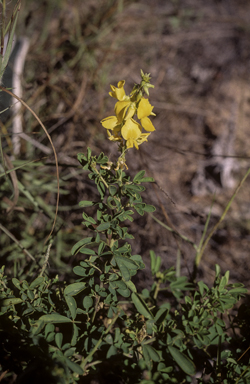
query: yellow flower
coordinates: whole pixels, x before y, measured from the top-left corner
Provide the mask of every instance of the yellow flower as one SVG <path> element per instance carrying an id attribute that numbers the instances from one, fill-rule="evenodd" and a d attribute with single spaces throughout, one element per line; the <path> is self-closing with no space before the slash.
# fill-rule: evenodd
<path id="1" fill-rule="evenodd" d="M 132 118 L 127 120 L 126 121 L 121 130 L 122 137 L 126 140 L 126 147 L 128 148 L 132 148 L 134 145 L 138 150 L 137 138 L 138 140 L 141 135 L 141 128 L 139 124 L 134 120 Z"/>
<path id="2" fill-rule="evenodd" d="M 115 106 L 115 111 L 117 118 L 119 122 L 122 122 L 123 119 L 127 119 L 125 120 L 132 118 L 136 112 L 136 107 L 135 103 L 131 102 L 129 98 L 128 100 L 118 101 Z"/>
<path id="3" fill-rule="evenodd" d="M 152 133 L 142 133 L 141 135 L 137 140 L 138 145 L 142 144 L 143 142 L 147 141 L 148 136 Z"/>
<path id="4" fill-rule="evenodd" d="M 101 120 L 101 124 L 102 124 L 104 128 L 111 130 L 112 130 L 119 124 L 118 120 L 116 116 L 110 116 L 108 117 L 107 117 Z"/>
<path id="5" fill-rule="evenodd" d="M 111 131 L 108 131 L 108 136 L 110 137 L 108 137 L 110 141 L 122 141 L 121 132 L 121 130 L 116 128 L 112 131 L 113 135 L 109 132 Z"/>
<path id="6" fill-rule="evenodd" d="M 142 98 L 139 103 L 137 114 L 138 119 L 141 121 L 141 124 L 146 131 L 150 131 L 151 132 L 155 130 L 155 129 L 151 121 L 148 117 L 148 116 L 152 115 L 156 116 L 155 115 L 152 111 L 153 110 L 153 106 L 149 103 L 148 99 Z"/>
<path id="7" fill-rule="evenodd" d="M 115 98 L 120 101 L 124 100 L 124 99 L 126 96 L 124 88 L 125 80 L 121 80 L 123 81 L 119 81 L 117 85 L 118 87 L 116 88 L 115 86 L 111 85 L 110 84 L 111 92 L 108 93 L 110 96 Z"/>

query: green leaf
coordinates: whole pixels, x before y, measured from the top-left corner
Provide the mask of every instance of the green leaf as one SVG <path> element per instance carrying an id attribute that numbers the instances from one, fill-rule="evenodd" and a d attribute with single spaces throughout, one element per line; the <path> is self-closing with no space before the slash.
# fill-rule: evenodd
<path id="1" fill-rule="evenodd" d="M 155 182 L 154 178 L 152 177 L 145 177 L 141 179 L 140 182 Z"/>
<path id="2" fill-rule="evenodd" d="M 202 281 L 199 281 L 198 284 L 200 291 L 200 292 L 202 296 L 205 290 L 206 293 L 209 289 L 207 285 Z"/>
<path id="3" fill-rule="evenodd" d="M 105 231 L 110 228 L 110 222 L 103 222 L 105 223 L 101 223 L 96 229 L 97 231 L 101 231 L 99 232 Z"/>
<path id="4" fill-rule="evenodd" d="M 229 290 L 229 293 L 235 295 L 233 294 L 238 294 L 242 295 L 248 292 L 249 291 L 245 288 L 240 287 L 238 288 L 234 288 Z"/>
<path id="5" fill-rule="evenodd" d="M 83 304 L 84 308 L 88 311 L 93 305 L 93 299 L 89 296 L 85 296 L 83 300 Z"/>
<path id="6" fill-rule="evenodd" d="M 149 212 L 154 212 L 156 209 L 153 205 L 145 204 L 144 209 L 143 207 L 144 211 Z"/>
<path id="7" fill-rule="evenodd" d="M 169 312 L 169 309 L 167 308 L 160 308 L 157 312 L 154 319 L 155 323 L 160 324 L 158 325 L 162 324 L 162 323 L 165 319 Z"/>
<path id="8" fill-rule="evenodd" d="M 88 146 L 87 151 L 87 160 L 89 161 L 91 157 L 91 150 Z"/>
<path id="9" fill-rule="evenodd" d="M 168 346 L 169 351 L 171 355 L 176 362 L 179 366 L 186 374 L 190 375 L 194 375 L 196 372 L 196 368 L 193 362 L 183 353 L 178 349 L 172 346 Z"/>
<path id="10" fill-rule="evenodd" d="M 77 364 L 73 362 L 67 358 L 65 356 L 65 360 L 68 367 L 74 372 L 80 375 L 82 375 L 84 373 L 81 367 Z"/>
<path id="11" fill-rule="evenodd" d="M 73 321 L 67 317 L 56 313 L 51 313 L 53 314 L 44 315 L 39 318 L 39 321 L 43 321 L 45 323 L 69 323 Z"/>
<path id="12" fill-rule="evenodd" d="M 142 217 L 144 214 L 144 204 L 138 204 L 134 205 L 134 207 L 138 214 L 140 214 Z"/>
<path id="13" fill-rule="evenodd" d="M 82 207 L 89 207 L 94 205 L 94 202 L 90 201 L 81 201 L 80 203 L 79 201 L 79 206 Z"/>
<path id="14" fill-rule="evenodd" d="M 192 289 L 193 287 L 189 282 L 188 284 L 187 277 L 185 276 L 181 276 L 176 279 L 176 281 L 171 282 L 170 287 L 173 290 L 179 289 L 181 290 L 185 290 Z"/>
<path id="15" fill-rule="evenodd" d="M 153 320 L 153 316 L 147 305 L 143 299 L 136 293 L 133 292 L 131 296 L 133 302 L 136 308 L 140 314 L 141 314 L 146 318 Z"/>
<path id="16" fill-rule="evenodd" d="M 73 272 L 77 275 L 80 276 L 84 276 L 88 275 L 86 273 L 86 268 L 84 268 L 80 266 L 77 266 L 73 268 Z"/>
<path id="17" fill-rule="evenodd" d="M 153 276 L 155 273 L 156 257 L 155 252 L 151 250 L 150 251 L 151 270 Z"/>
<path id="18" fill-rule="evenodd" d="M 155 272 L 155 273 L 159 272 L 161 264 L 161 258 L 162 257 L 158 256 L 156 257 Z"/>
<path id="19" fill-rule="evenodd" d="M 156 349 L 151 346 L 147 344 L 143 344 L 142 347 L 143 351 L 143 355 L 144 354 L 146 350 L 146 354 L 148 354 L 149 358 L 155 362 L 159 362 L 161 359 L 160 355 L 156 350 Z"/>
<path id="20" fill-rule="evenodd" d="M 81 247 L 82 247 L 87 244 L 91 243 L 93 238 L 92 237 L 88 237 L 79 241 L 72 247 L 71 254 L 74 255 L 78 252 L 80 251 Z"/>
<path id="21" fill-rule="evenodd" d="M 219 286 L 218 288 L 219 292 L 223 291 L 225 287 L 228 282 L 228 280 L 226 276 L 223 276 L 221 279 L 220 284 L 219 282 Z"/>
<path id="22" fill-rule="evenodd" d="M 72 357 L 74 355 L 76 348 L 72 347 L 68 349 L 64 352 L 64 356 L 67 357 Z"/>
<path id="23" fill-rule="evenodd" d="M 145 172 L 146 171 L 143 170 L 139 171 L 136 175 L 133 180 L 134 183 L 136 183 L 140 182 L 143 177 L 144 177 L 145 173 Z"/>
<path id="24" fill-rule="evenodd" d="M 23 289 L 21 287 L 20 281 L 18 279 L 14 278 L 12 278 L 12 282 L 19 290 Z"/>
<path id="25" fill-rule="evenodd" d="M 92 217 L 87 215 L 88 214 L 82 213 L 83 219 L 88 222 L 95 225 L 96 223 L 96 222 Z"/>
<path id="26" fill-rule="evenodd" d="M 132 292 L 136 293 L 137 291 L 135 284 L 130 280 L 129 281 L 125 281 L 125 282 L 127 286 Z"/>
<path id="27" fill-rule="evenodd" d="M 65 299 L 69 308 L 71 315 L 72 319 L 74 320 L 76 317 L 77 306 L 76 301 L 73 297 L 69 295 L 65 295 Z"/>
<path id="28" fill-rule="evenodd" d="M 32 326 L 31 331 L 32 335 L 36 335 L 40 333 L 40 332 L 43 328 L 45 324 L 45 322 L 44 321 L 39 319 L 40 320 L 37 320 L 35 324 L 32 324 Z"/>
<path id="29" fill-rule="evenodd" d="M 132 260 L 123 256 L 117 256 L 119 255 L 115 256 L 115 260 L 125 281 L 129 281 L 131 276 L 130 270 L 137 270 L 138 268 L 137 264 Z"/>
<path id="30" fill-rule="evenodd" d="M 83 247 L 83 248 L 80 249 L 80 252 L 87 255 L 94 255 L 97 253 L 92 249 Z"/>
<path id="31" fill-rule="evenodd" d="M 111 196 L 114 196 L 116 194 L 117 190 L 116 186 L 112 185 L 111 186 L 110 184 L 109 189 Z"/>
<path id="32" fill-rule="evenodd" d="M 77 327 L 75 323 L 73 323 L 73 333 L 71 341 L 71 345 L 74 346 L 76 345 L 78 339 L 79 333 L 78 327 Z"/>
<path id="33" fill-rule="evenodd" d="M 101 241 L 98 248 L 98 255 L 100 256 L 102 253 L 105 247 L 106 243 L 102 241 Z"/>
<path id="34" fill-rule="evenodd" d="M 53 324 L 49 323 L 47 325 L 46 323 L 45 330 L 45 336 L 46 338 L 48 334 L 52 332 L 54 332 L 55 328 L 55 326 Z"/>
<path id="35" fill-rule="evenodd" d="M 117 289 L 117 291 L 121 296 L 126 297 L 130 297 L 131 291 L 128 289 Z"/>
<path id="36" fill-rule="evenodd" d="M 73 296 L 77 294 L 86 288 L 86 283 L 84 282 L 76 282 L 78 283 L 74 283 L 67 286 L 64 291 L 64 295 L 68 295 Z"/>
<path id="37" fill-rule="evenodd" d="M 59 333 L 56 333 L 55 337 L 55 341 L 58 348 L 61 349 L 63 338 L 63 334 L 61 332 L 57 332 Z"/>
<path id="38" fill-rule="evenodd" d="M 124 281 L 120 280 L 116 280 L 118 281 L 115 281 L 115 283 L 118 288 L 124 290 L 122 289 L 127 289 L 127 287 Z"/>
<path id="39" fill-rule="evenodd" d="M 42 277 L 37 277 L 30 285 L 30 289 L 33 289 L 40 285 L 44 282 L 44 277 L 40 276 Z"/>
<path id="40" fill-rule="evenodd" d="M 108 350 L 106 357 L 108 359 L 113 356 L 116 356 L 117 354 L 117 348 L 114 346 L 112 344 Z"/>
<path id="41" fill-rule="evenodd" d="M 11 298 L 4 299 L 0 302 L 1 306 L 6 306 L 19 304 L 23 302 L 24 301 L 20 298 L 13 297 Z"/>

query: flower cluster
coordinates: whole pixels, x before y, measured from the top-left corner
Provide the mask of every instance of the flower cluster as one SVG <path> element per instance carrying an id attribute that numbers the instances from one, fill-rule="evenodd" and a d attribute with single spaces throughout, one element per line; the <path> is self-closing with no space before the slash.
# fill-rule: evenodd
<path id="1" fill-rule="evenodd" d="M 154 87 L 150 83 L 150 78 L 149 74 L 145 74 L 141 71 L 142 80 L 140 84 L 136 84 L 128 97 L 126 94 L 124 88 L 125 80 L 119 81 L 117 87 L 110 85 L 111 89 L 110 96 L 118 100 L 115 106 L 115 116 L 110 116 L 102 120 L 101 123 L 107 130 L 110 141 L 118 141 L 126 149 L 133 148 L 134 145 L 139 150 L 139 145 L 146 141 L 151 132 L 155 130 L 154 126 L 149 118 L 150 115 L 156 116 L 152 111 L 153 107 L 145 97 L 143 97 L 143 93 L 149 94 L 148 89 Z M 135 120 L 135 114 L 140 122 Z M 143 127 L 147 134 L 142 132 Z"/>

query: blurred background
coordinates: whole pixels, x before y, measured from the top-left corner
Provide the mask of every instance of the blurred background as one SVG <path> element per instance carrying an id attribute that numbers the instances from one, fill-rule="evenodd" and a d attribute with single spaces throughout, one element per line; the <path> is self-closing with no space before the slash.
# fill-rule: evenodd
<path id="1" fill-rule="evenodd" d="M 141 169 L 145 169 L 147 175 L 155 178 L 156 184 L 148 186 L 144 198 L 147 203 L 156 205 L 156 218 L 196 243 L 200 242 L 206 221 L 212 206 L 209 229 L 217 223 L 234 191 L 249 167 L 250 151 L 249 145 L 250 99 L 249 75 L 250 71 L 250 0 L 140 0 L 136 1 L 124 0 L 49 0 L 39 1 L 23 0 L 16 33 L 17 39 L 28 38 L 29 46 L 21 78 L 23 99 L 38 115 L 50 133 L 57 152 L 60 169 L 60 201 L 59 212 L 50 259 L 50 274 L 62 273 L 68 276 L 79 256 L 70 257 L 70 248 L 87 234 L 81 224 L 82 210 L 78 205 L 79 201 L 93 198 L 96 192 L 95 187 L 78 165 L 76 156 L 89 146 L 97 156 L 102 150 L 114 161 L 117 155 L 116 144 L 108 141 L 99 120 L 113 114 L 114 100 L 108 94 L 111 84 L 116 85 L 119 80 L 126 80 L 125 89 L 129 94 L 135 82 L 140 82 L 140 69 L 151 74 L 154 87 L 149 94 L 156 116 L 153 121 L 156 129 L 139 151 L 132 149 L 126 159 L 132 176 Z M 6 168 L 17 168 L 11 175 L 1 179 L 1 223 L 18 242 L 14 242 L 6 232 L 0 231 L 1 264 L 5 264 L 20 277 L 25 275 L 24 260 L 28 257 L 23 252 L 21 246 L 26 248 L 36 260 L 43 260 L 44 252 L 43 242 L 51 229 L 56 205 L 56 183 L 55 162 L 49 141 L 39 125 L 29 111 L 21 107 L 19 117 L 25 135 L 21 136 L 19 150 L 13 151 L 13 115 L 1 114 L 2 150 L 11 163 L 5 163 Z M 232 281 L 239 281 L 249 285 L 250 180 L 247 180 L 234 201 L 224 221 L 212 238 L 202 258 L 198 275 L 209 283 L 214 277 L 214 266 L 217 262 L 224 272 L 229 269 Z M 129 228 L 136 239 L 132 252 L 141 254 L 147 266 L 138 283 L 145 288 L 149 272 L 149 250 L 153 250 L 164 259 L 163 269 L 176 264 L 177 254 L 181 255 L 181 274 L 189 276 L 192 272 L 195 254 L 192 244 L 179 239 L 148 215 L 142 217 L 138 215 Z M 11 11 L 14 2 L 8 5 Z"/>

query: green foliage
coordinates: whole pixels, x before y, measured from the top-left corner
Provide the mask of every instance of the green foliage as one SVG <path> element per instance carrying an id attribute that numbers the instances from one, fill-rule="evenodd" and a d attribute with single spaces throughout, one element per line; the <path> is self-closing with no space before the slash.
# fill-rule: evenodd
<path id="1" fill-rule="evenodd" d="M 210 288 L 202 281 L 190 281 L 184 276 L 177 277 L 173 268 L 161 272 L 161 258 L 151 251 L 150 256 L 153 285 L 139 293 L 133 281 L 137 271 L 145 267 L 140 255 L 134 255 L 129 240 L 133 239 L 124 222 L 133 220 L 134 213 L 152 212 L 154 207 L 143 202 L 142 194 L 145 190 L 142 182 L 153 182 L 153 179 L 144 177 L 145 172 L 141 171 L 132 179 L 121 169 L 117 169 L 103 153 L 96 158 L 88 148 L 87 155 L 79 154 L 78 158 L 84 170 L 89 171 L 88 176 L 96 185 L 99 195 L 97 201 L 83 201 L 78 204 L 83 208 L 83 224 L 90 234 L 73 245 L 72 252 L 79 262 L 73 267 L 74 279 L 68 283 L 58 276 L 50 277 L 36 267 L 26 280 L 6 277 L 3 266 L 0 272 L 0 337 L 3 345 L 0 354 L 2 369 L 18 375 L 20 383 L 27 383 L 31 375 L 34 382 L 67 383 L 85 382 L 85 378 L 103 377 L 107 374 L 120 379 L 122 383 L 162 384 L 191 382 L 196 373 L 198 383 L 205 383 L 207 376 L 210 383 L 249 383 L 249 357 L 240 358 L 244 351 L 245 336 L 237 332 L 245 324 L 242 316 L 236 316 L 230 311 L 247 291 L 242 284 L 229 284 L 229 271 L 223 277 L 217 265 L 214 285 Z"/>

